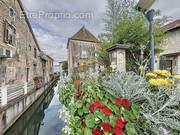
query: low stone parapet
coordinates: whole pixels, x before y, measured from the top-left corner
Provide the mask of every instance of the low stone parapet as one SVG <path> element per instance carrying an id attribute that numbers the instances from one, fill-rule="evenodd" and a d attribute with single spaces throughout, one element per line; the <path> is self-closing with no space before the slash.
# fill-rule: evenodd
<path id="1" fill-rule="evenodd" d="M 17 97 L 6 104 L 0 107 L 0 135 L 4 133 L 5 133 L 6 130 L 13 125 L 18 118 L 36 101 L 49 87 L 55 84 L 58 78 L 55 79 L 47 84 L 47 85 L 39 89 L 34 89 L 30 91 L 27 92 L 27 94 L 24 94 L 18 97 Z"/>

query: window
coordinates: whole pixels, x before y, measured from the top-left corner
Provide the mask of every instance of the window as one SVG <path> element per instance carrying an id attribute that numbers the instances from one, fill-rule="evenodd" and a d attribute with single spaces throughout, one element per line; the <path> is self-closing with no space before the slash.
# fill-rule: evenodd
<path id="1" fill-rule="evenodd" d="M 5 42 L 13 46 L 15 46 L 15 41 L 16 31 L 14 27 L 7 22 L 5 24 L 5 37 L 4 35 L 5 39 Z"/>
<path id="2" fill-rule="evenodd" d="M 35 47 L 34 50 L 34 58 L 37 58 L 37 51 Z"/>
<path id="3" fill-rule="evenodd" d="M 82 51 L 81 58 L 87 58 L 87 52 L 86 51 Z"/>
<path id="4" fill-rule="evenodd" d="M 13 8 L 10 8 L 9 12 L 9 16 L 12 17 L 16 16 L 15 15 L 15 12 Z"/>

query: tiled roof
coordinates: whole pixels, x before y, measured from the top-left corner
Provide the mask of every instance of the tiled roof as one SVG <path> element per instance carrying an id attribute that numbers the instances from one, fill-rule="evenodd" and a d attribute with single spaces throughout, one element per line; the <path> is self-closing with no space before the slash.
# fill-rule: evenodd
<path id="1" fill-rule="evenodd" d="M 165 31 L 170 31 L 168 30 L 177 29 L 175 28 L 180 27 L 180 19 L 178 20 L 177 20 L 166 25 L 162 27 Z"/>
<path id="2" fill-rule="evenodd" d="M 70 39 L 75 40 L 88 41 L 93 42 L 97 42 L 97 41 L 96 37 L 92 34 L 83 26 L 77 33 L 70 38 Z"/>

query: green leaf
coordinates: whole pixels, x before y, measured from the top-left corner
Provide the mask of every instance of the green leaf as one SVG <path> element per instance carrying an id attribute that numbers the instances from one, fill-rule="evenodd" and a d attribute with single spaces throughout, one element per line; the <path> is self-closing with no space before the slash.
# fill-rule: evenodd
<path id="1" fill-rule="evenodd" d="M 80 128 L 82 125 L 81 119 L 77 116 L 75 118 L 75 124 L 76 128 Z"/>
<path id="2" fill-rule="evenodd" d="M 140 108 L 134 104 L 133 104 L 131 108 L 132 108 L 133 112 L 136 117 L 139 115 Z"/>
<path id="3" fill-rule="evenodd" d="M 104 113 L 102 112 L 97 112 L 97 117 L 101 119 L 102 121 L 106 121 L 106 117 Z"/>
<path id="4" fill-rule="evenodd" d="M 87 127 L 92 128 L 94 128 L 95 125 L 94 120 L 95 122 L 94 115 L 92 114 L 90 114 L 85 117 L 85 122 L 87 126 Z"/>
<path id="5" fill-rule="evenodd" d="M 73 105 L 71 105 L 70 108 L 70 114 L 73 115 L 74 115 L 77 109 L 77 107 Z"/>
<path id="6" fill-rule="evenodd" d="M 97 116 L 95 119 L 95 124 L 98 125 L 102 122 L 101 121 Z"/>
<path id="7" fill-rule="evenodd" d="M 123 113 L 124 118 L 125 117 L 128 122 L 130 122 L 131 117 L 131 113 L 127 110 L 124 110 Z"/>
<path id="8" fill-rule="evenodd" d="M 116 114 L 120 114 L 120 112 L 119 108 L 115 105 L 112 106 L 112 111 L 116 113 Z"/>
<path id="9" fill-rule="evenodd" d="M 89 111 L 89 107 L 83 106 L 83 111 L 84 113 L 88 113 Z"/>
<path id="10" fill-rule="evenodd" d="M 81 101 L 78 101 L 75 103 L 77 108 L 81 108 L 83 105 Z"/>
<path id="11" fill-rule="evenodd" d="M 108 100 L 111 96 L 110 94 L 106 94 L 105 96 Z"/>
<path id="12" fill-rule="evenodd" d="M 126 129 L 128 133 L 128 135 L 134 135 L 136 132 L 134 125 L 135 124 L 129 123 L 127 124 L 126 125 Z"/>
<path id="13" fill-rule="evenodd" d="M 117 117 L 115 117 L 112 113 L 110 116 L 110 124 L 113 128 L 116 123 L 116 121 Z"/>
<path id="14" fill-rule="evenodd" d="M 78 109 L 78 113 L 81 117 L 83 114 L 83 108 L 79 108 L 81 109 Z"/>
<path id="15" fill-rule="evenodd" d="M 86 127 L 84 131 L 84 135 L 92 135 L 92 133 L 90 129 Z"/>

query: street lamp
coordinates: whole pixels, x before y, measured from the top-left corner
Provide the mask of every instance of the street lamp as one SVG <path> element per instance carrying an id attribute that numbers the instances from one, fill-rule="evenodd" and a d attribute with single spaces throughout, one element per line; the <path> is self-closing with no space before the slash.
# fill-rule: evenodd
<path id="1" fill-rule="evenodd" d="M 153 22 L 154 14 L 155 10 L 153 9 L 149 10 L 149 9 L 156 0 L 139 0 L 138 5 L 137 3 L 136 9 L 143 12 L 143 13 L 146 17 L 149 22 L 150 26 L 150 50 L 151 54 L 150 63 L 150 68 L 151 72 L 154 72 L 154 44 L 153 29 Z"/>

